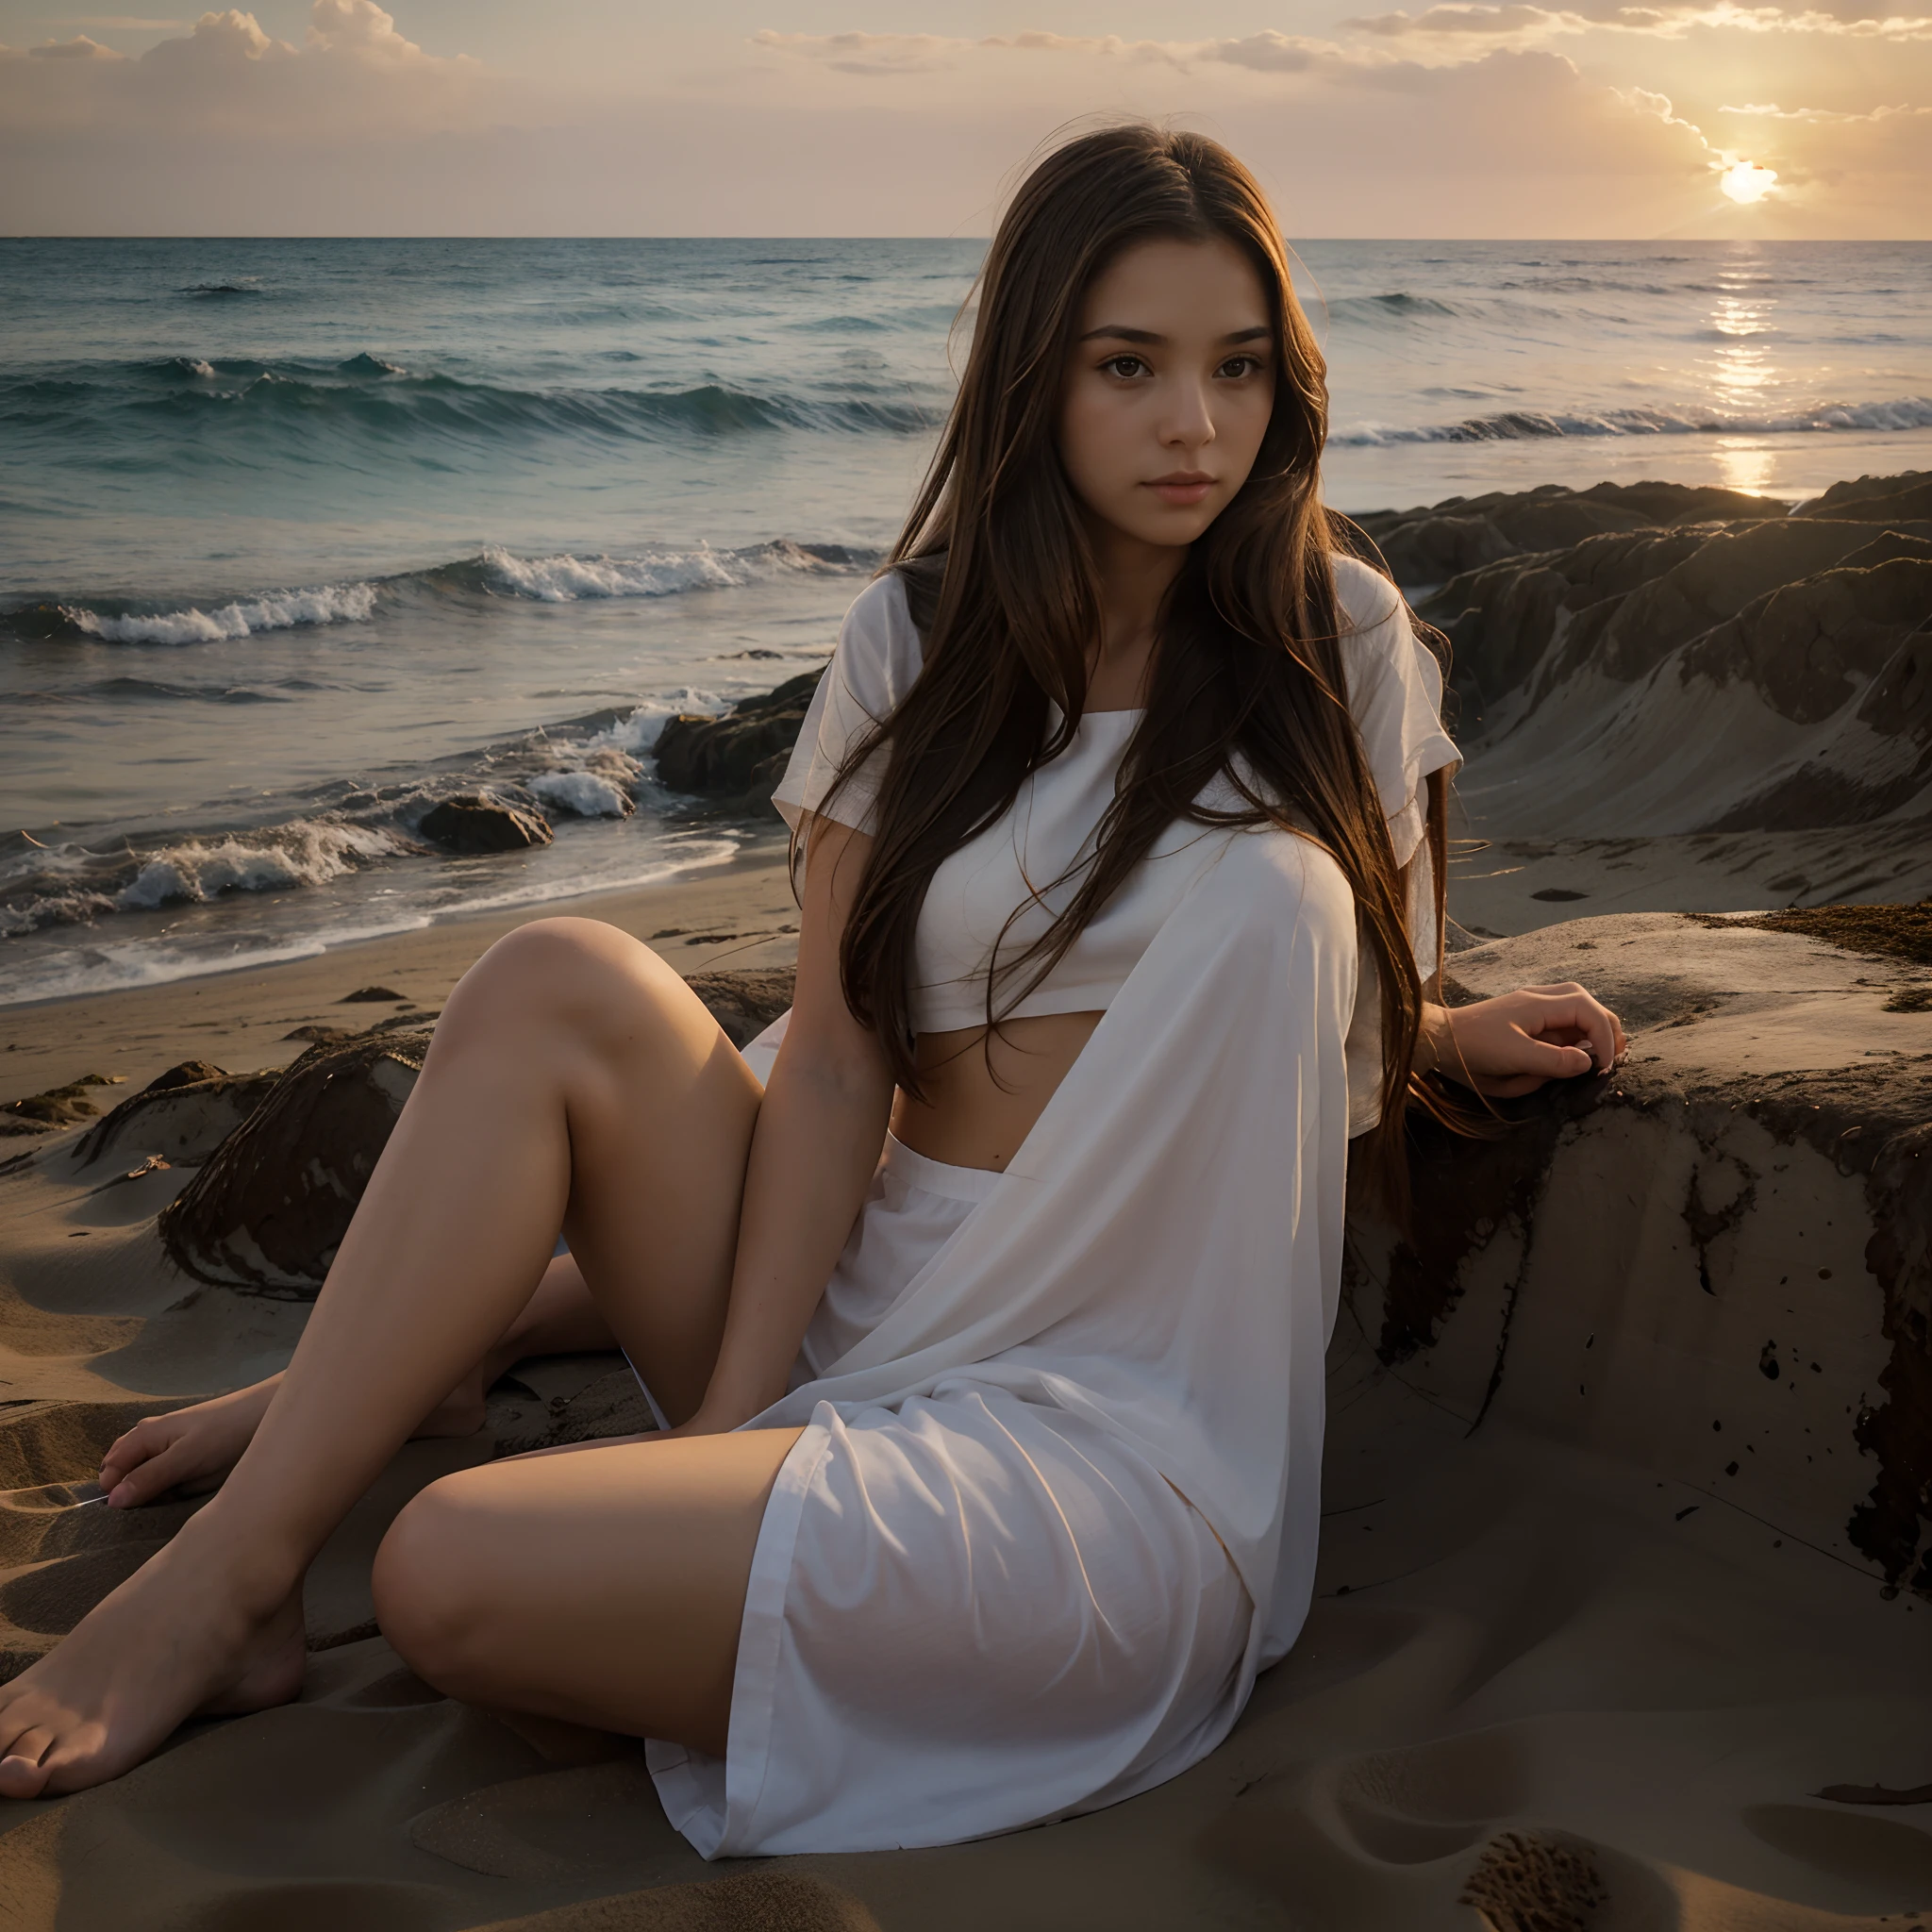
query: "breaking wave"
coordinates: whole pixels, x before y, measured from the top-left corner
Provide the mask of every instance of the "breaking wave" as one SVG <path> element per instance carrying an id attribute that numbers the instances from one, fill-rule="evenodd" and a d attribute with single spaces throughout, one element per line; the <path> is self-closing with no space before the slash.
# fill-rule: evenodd
<path id="1" fill-rule="evenodd" d="M 389 439 L 430 435 L 516 439 L 538 435 L 619 439 L 731 435 L 787 429 L 903 435 L 928 432 L 943 418 L 942 401 L 908 395 L 904 385 L 849 377 L 817 394 L 758 391 L 716 382 L 675 389 L 508 386 L 411 370 L 369 351 L 337 362 L 266 361 L 178 356 L 133 363 L 84 364 L 0 381 L 0 420 L 19 433 L 78 439 L 79 448 L 122 431 L 147 440 L 158 431 L 197 435 L 237 429 L 276 434 L 362 434 Z"/>
<path id="2" fill-rule="evenodd" d="M 90 923 L 101 914 L 150 910 L 168 904 L 205 903 L 230 891 L 274 891 L 315 886 L 420 849 L 405 836 L 388 827 L 325 819 L 299 819 L 278 825 L 216 835 L 192 836 L 143 853 L 96 854 L 73 846 L 41 852 L 33 867 L 6 882 L 0 907 L 0 938 L 12 938 L 54 924 Z"/>
<path id="3" fill-rule="evenodd" d="M 374 614 L 377 594 L 376 585 L 365 583 L 285 591 L 204 608 L 192 605 L 174 609 L 107 611 L 80 605 L 56 606 L 75 632 L 116 643 L 184 644 L 242 639 L 260 632 L 345 622 L 365 622 Z"/>
<path id="4" fill-rule="evenodd" d="M 738 588 L 791 575 L 857 575 L 874 568 L 878 553 L 848 546 L 778 541 L 738 548 L 646 546 L 630 556 L 556 554 L 525 558 L 494 545 L 469 558 L 382 579 L 275 591 L 217 600 L 42 598 L 0 617 L 0 641 L 7 637 L 92 639 L 113 644 L 187 645 L 237 640 L 266 632 L 371 621 L 382 607 L 426 593 L 521 599 L 552 605 L 596 599 L 665 597 L 691 591 Z"/>
<path id="5" fill-rule="evenodd" d="M 1858 405 L 1829 402 L 1796 410 L 1757 415 L 1711 409 L 1641 408 L 1571 414 L 1527 410 L 1509 410 L 1454 423 L 1413 426 L 1360 425 L 1336 431 L 1329 441 L 1346 446 L 1717 433 L 1750 434 L 1856 431 L 1906 431 L 1932 427 L 1932 396 L 1915 396 Z"/>

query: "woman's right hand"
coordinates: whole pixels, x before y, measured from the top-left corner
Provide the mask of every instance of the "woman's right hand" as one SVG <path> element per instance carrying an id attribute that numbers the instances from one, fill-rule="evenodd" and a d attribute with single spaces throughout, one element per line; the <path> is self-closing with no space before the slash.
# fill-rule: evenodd
<path id="1" fill-rule="evenodd" d="M 126 1508 L 150 1504 L 171 1490 L 196 1494 L 216 1488 L 248 1447 L 280 1379 L 277 1375 L 247 1388 L 163 1415 L 144 1418 L 108 1447 L 99 1476 L 109 1508 Z"/>

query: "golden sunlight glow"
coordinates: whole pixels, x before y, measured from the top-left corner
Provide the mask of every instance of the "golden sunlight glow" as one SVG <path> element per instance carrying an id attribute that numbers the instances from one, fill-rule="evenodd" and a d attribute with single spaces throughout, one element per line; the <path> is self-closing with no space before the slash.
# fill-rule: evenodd
<path id="1" fill-rule="evenodd" d="M 1778 179 L 1776 171 L 1759 166 L 1747 160 L 1739 160 L 1730 164 L 1722 175 L 1720 185 L 1724 193 L 1739 205 L 1757 204 L 1773 192 Z"/>

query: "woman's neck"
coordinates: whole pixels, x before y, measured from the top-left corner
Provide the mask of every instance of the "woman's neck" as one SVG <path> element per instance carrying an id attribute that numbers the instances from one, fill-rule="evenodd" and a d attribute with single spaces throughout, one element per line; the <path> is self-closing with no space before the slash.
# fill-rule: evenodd
<path id="1" fill-rule="evenodd" d="M 1161 603 L 1186 558 L 1187 547 L 1151 545 L 1093 519 L 1089 531 L 1100 594 L 1101 633 L 1097 654 L 1090 662 L 1086 708 L 1096 710 L 1129 709 L 1140 706 L 1156 641 L 1156 625 Z"/>

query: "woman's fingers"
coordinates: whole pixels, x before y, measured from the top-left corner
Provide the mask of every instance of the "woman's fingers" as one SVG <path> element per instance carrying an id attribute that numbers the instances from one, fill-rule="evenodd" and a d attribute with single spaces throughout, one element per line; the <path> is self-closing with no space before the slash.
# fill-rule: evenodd
<path id="1" fill-rule="evenodd" d="M 98 1479 L 111 1507 L 122 1508 L 143 1506 L 169 1491 L 218 1472 L 226 1466 L 205 1431 L 189 1428 L 174 1417 L 148 1418 L 110 1445 Z"/>
<path id="2" fill-rule="evenodd" d="M 1587 1045 L 1597 1072 L 1607 1072 L 1628 1043 L 1616 1015 L 1581 987 L 1572 982 L 1522 989 L 1536 1000 L 1537 1024 L 1524 1027 L 1526 1034 L 1540 1040 L 1553 1034 L 1568 1034 L 1580 1045 Z M 1571 1074 L 1591 1070 L 1574 1061 L 1567 1070 Z"/>
<path id="3" fill-rule="evenodd" d="M 175 1432 L 166 1429 L 166 1418 L 146 1418 L 116 1440 L 109 1447 L 103 1460 L 99 1479 L 103 1489 L 110 1491 L 135 1469 L 161 1452 L 175 1440 Z"/>
<path id="4" fill-rule="evenodd" d="M 1509 1071 L 1513 1074 L 1529 1076 L 1539 1083 L 1546 1079 L 1574 1077 L 1590 1072 L 1599 1064 L 1589 1049 L 1580 1044 L 1549 1041 L 1525 1033 L 1523 1039 L 1519 1065 Z"/>

